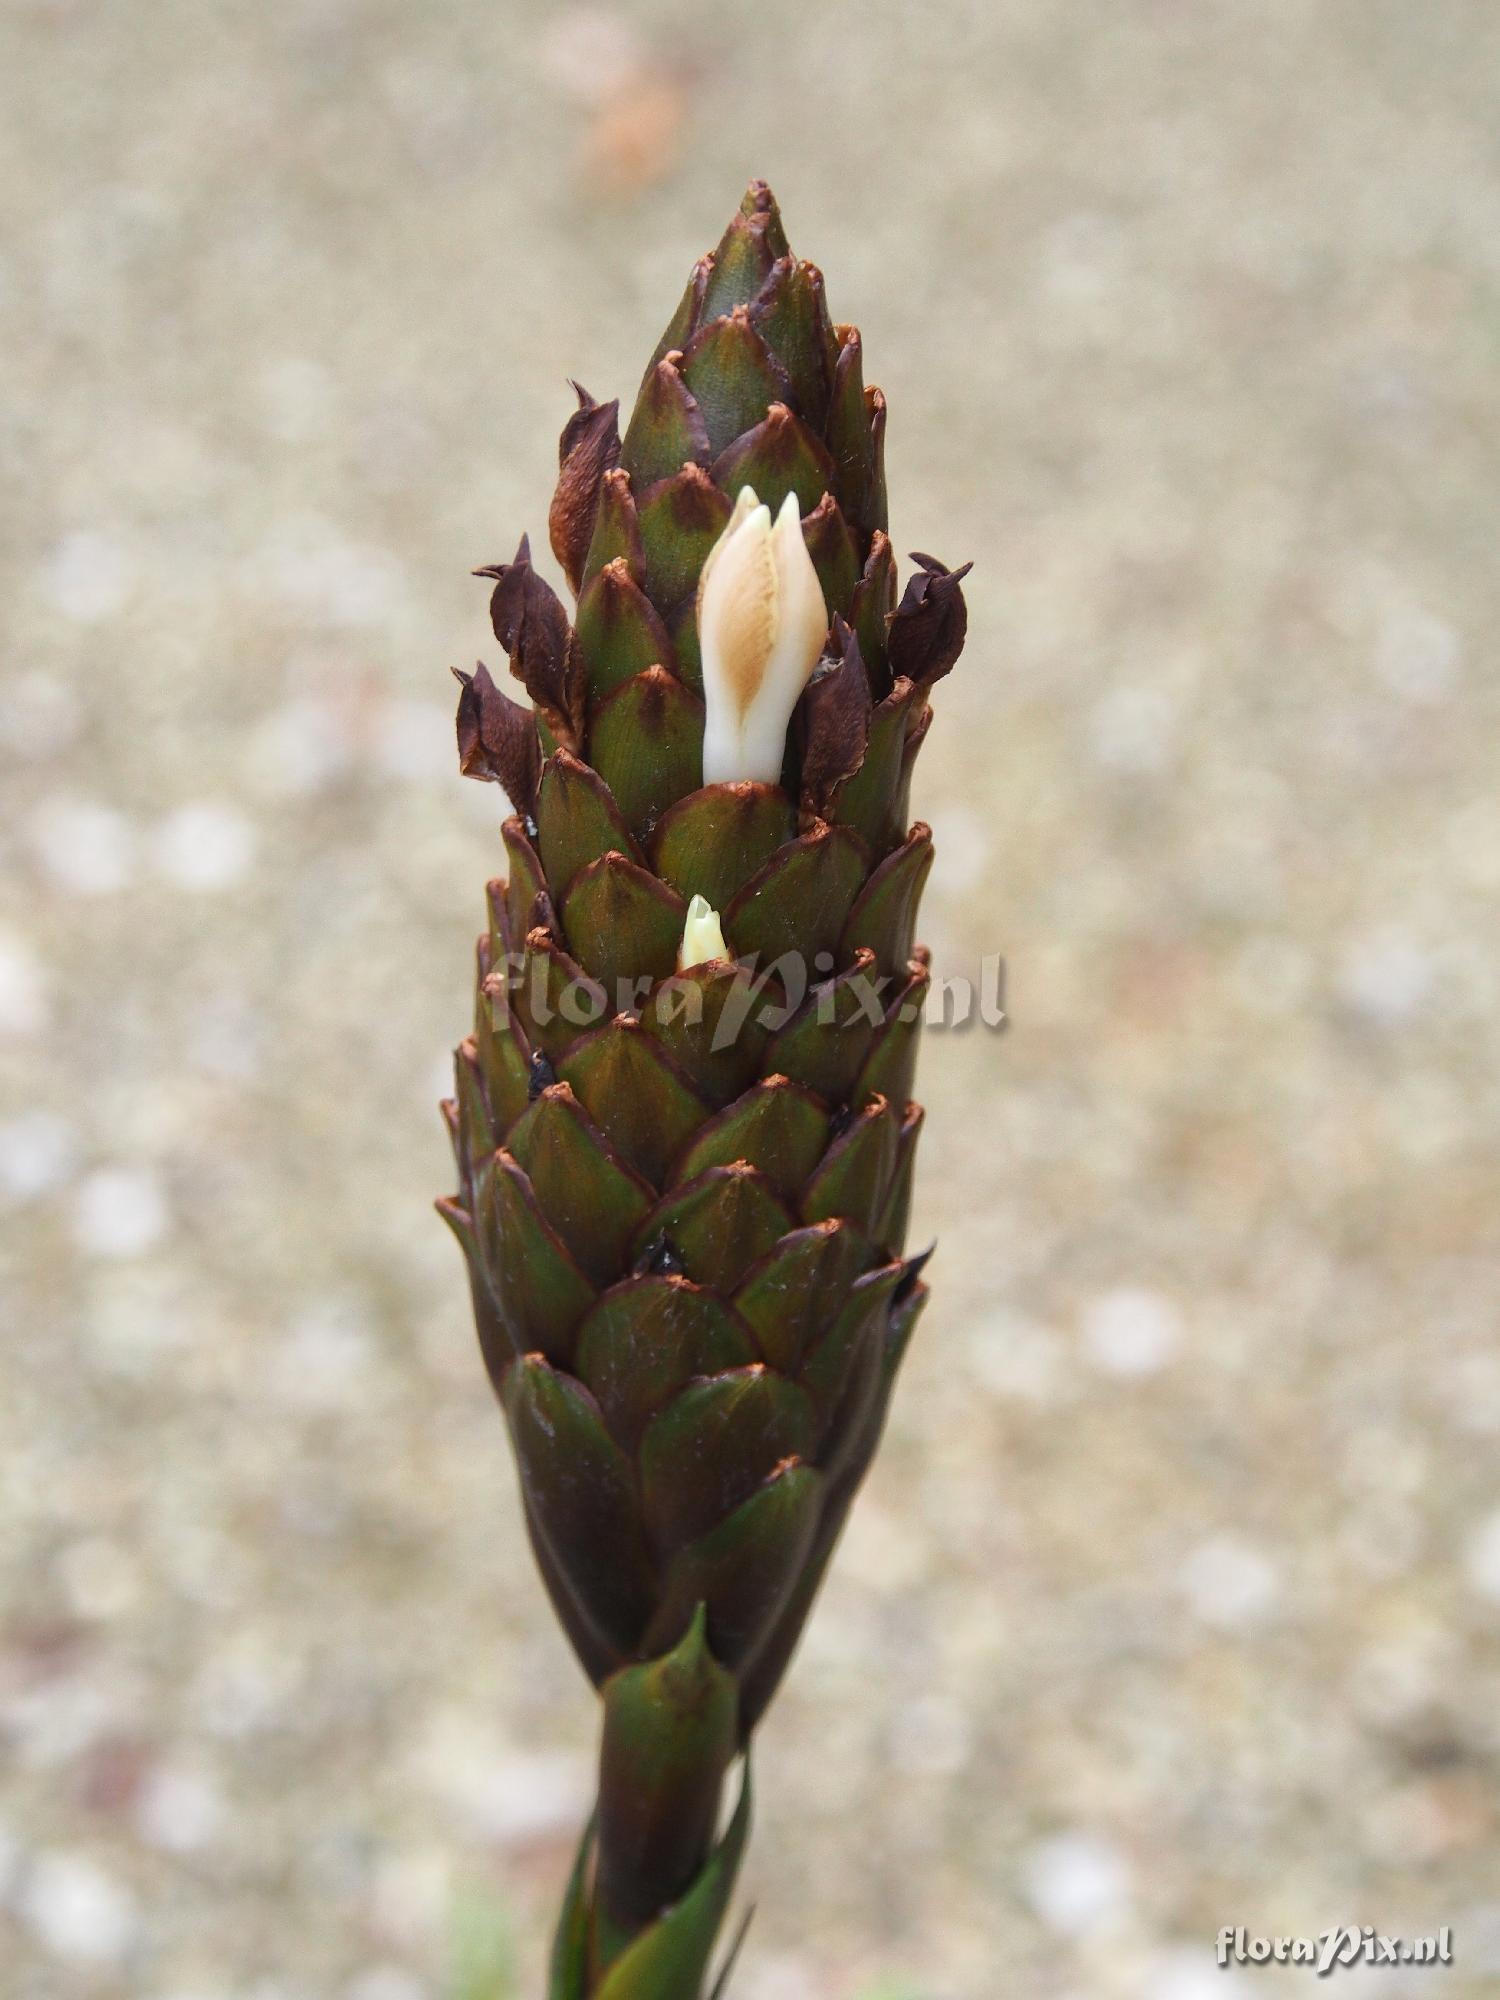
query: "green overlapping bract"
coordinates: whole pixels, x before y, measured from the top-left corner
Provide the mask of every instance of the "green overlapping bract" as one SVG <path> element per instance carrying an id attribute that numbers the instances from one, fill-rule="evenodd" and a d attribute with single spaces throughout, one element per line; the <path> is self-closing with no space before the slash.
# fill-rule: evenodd
<path id="1" fill-rule="evenodd" d="M 885 516 L 882 398 L 864 385 L 858 335 L 829 321 L 819 273 L 791 257 L 770 191 L 754 185 L 714 255 L 699 263 L 621 438 L 616 409 L 585 396 L 564 432 L 551 542 L 578 600 L 572 621 L 522 551 L 492 569 L 494 629 L 533 705 L 513 704 L 482 669 L 464 682 L 458 729 L 464 771 L 503 782 L 517 810 L 504 829 L 508 876 L 491 884 L 474 1033 L 459 1047 L 450 1119 L 461 1189 L 443 1208 L 467 1256 L 481 1344 L 512 1432 L 528 1532 L 559 1618 L 606 1705 L 600 1809 L 585 1839 L 558 1937 L 553 2000 L 698 2000 L 749 1820 L 748 1777 L 729 1833 L 714 1839 L 725 1772 L 773 1696 L 870 1456 L 925 1288 L 903 1245 L 920 1111 L 909 1099 L 928 966 L 912 936 L 932 849 L 926 827 L 906 828 L 906 796 L 934 682 L 951 667 L 964 638 L 960 578 L 924 556 L 898 607 Z M 828 660 L 794 718 L 782 784 L 701 785 L 702 708 L 692 607 L 698 572 L 742 482 L 774 505 L 794 490 L 833 621 Z M 675 970 L 686 905 L 698 893 L 718 908 L 733 961 Z"/>

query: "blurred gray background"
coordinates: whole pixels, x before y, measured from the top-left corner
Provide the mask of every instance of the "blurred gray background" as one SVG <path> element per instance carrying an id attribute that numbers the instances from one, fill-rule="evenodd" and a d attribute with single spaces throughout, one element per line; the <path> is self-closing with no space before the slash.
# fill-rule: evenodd
<path id="1" fill-rule="evenodd" d="M 1362 1995 L 1492 1995 L 1499 1977 L 1500 1541 L 1496 1015 L 1500 12 L 1483 0 L 1188 0 L 573 6 L 463 0 L 9 0 L 0 14 L 0 431 L 5 449 L 0 1194 L 6 1209 L 0 1545 L 0 1963 L 9 2000 L 528 2000 L 591 1779 L 595 1712 L 533 1579 L 454 1248 L 427 1205 L 451 1180 L 434 1104 L 467 1013 L 472 938 L 498 854 L 496 794 L 455 777 L 448 666 L 496 658 L 473 568 L 543 530 L 571 373 L 601 396 L 631 389 L 696 255 L 714 241 L 751 174 L 766 175 L 887 392 L 896 545 L 974 561 L 971 649 L 940 695 L 916 800 L 939 840 L 924 929 L 944 972 L 1007 955 L 1012 1031 L 931 1037 L 918 1234 L 941 1232 L 934 1293 L 887 1441 L 791 1680 L 763 1732 L 740 2000 L 1196 2000 L 1308 1991 L 1310 1973 L 1213 1969 L 1217 1930 L 1454 1929 L 1452 1973 L 1352 1974 Z"/>

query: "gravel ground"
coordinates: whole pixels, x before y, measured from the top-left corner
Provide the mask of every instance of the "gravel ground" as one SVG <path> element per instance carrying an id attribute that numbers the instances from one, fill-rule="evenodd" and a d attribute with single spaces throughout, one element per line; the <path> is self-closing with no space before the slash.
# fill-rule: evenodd
<path id="1" fill-rule="evenodd" d="M 1012 1031 L 932 1035 L 918 1232 L 941 1231 L 934 1295 L 884 1452 L 761 1749 L 744 2000 L 1205 2000 L 1309 1990 L 1305 1971 L 1214 1970 L 1215 1933 L 1453 1927 L 1454 1967 L 1357 1980 L 1362 1995 L 1492 1995 L 1500 1978 L 1497 998 L 1498 11 L 1481 0 L 1181 0 L 587 7 L 382 0 L 11 0 L 0 17 L 0 433 L 5 441 L 0 1002 L 3 1402 L 0 1406 L 0 1954 L 8 2000 L 446 2000 L 455 1951 L 496 1968 L 512 1931 L 517 1996 L 540 1992 L 540 1948 L 589 1786 L 594 1713 L 532 1577 L 453 1248 L 426 1205 L 450 1178 L 433 1102 L 466 1012 L 471 940 L 498 849 L 494 795 L 453 775 L 449 668 L 492 648 L 473 567 L 543 526 L 568 375 L 625 390 L 749 174 L 766 174 L 888 392 L 896 542 L 975 562 L 971 651 L 941 694 L 918 794 L 940 848 L 924 929 L 945 972 L 1006 955 Z"/>

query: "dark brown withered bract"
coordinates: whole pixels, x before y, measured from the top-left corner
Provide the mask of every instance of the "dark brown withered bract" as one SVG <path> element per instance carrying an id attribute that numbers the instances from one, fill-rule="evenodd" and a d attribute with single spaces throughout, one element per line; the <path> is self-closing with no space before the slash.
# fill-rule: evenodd
<path id="1" fill-rule="evenodd" d="M 904 1242 L 920 1110 L 910 1099 L 928 960 L 913 938 L 917 904 L 933 856 L 929 829 L 906 824 L 911 765 L 929 719 L 928 696 L 964 643 L 963 576 L 922 555 L 899 603 L 886 519 L 883 397 L 865 384 L 859 334 L 830 321 L 820 272 L 791 255 L 770 190 L 755 183 L 716 251 L 698 263 L 620 436 L 617 407 L 581 391 L 562 438 L 551 544 L 578 602 L 571 619 L 522 546 L 511 562 L 490 567 L 493 630 L 531 704 L 510 701 L 482 668 L 462 679 L 458 737 L 464 774 L 502 783 L 518 813 L 503 825 L 506 876 L 491 883 L 474 1034 L 459 1047 L 450 1117 L 461 1187 L 442 1207 L 466 1253 L 483 1353 L 510 1424 L 528 1530 L 557 1613 L 606 1704 L 600 1802 L 559 1933 L 553 2000 L 698 1995 L 739 1847 L 713 1841 L 723 1776 L 775 1692 L 880 1433 L 895 1373 L 926 1292 Z M 702 784 L 703 700 L 694 604 L 700 570 L 745 483 L 774 510 L 793 491 L 831 618 L 827 656 L 793 719 L 782 783 Z M 700 894 L 719 912 L 733 960 L 676 970 L 687 904 Z M 798 953 L 813 985 L 787 1009 L 784 982 L 764 970 Z"/>

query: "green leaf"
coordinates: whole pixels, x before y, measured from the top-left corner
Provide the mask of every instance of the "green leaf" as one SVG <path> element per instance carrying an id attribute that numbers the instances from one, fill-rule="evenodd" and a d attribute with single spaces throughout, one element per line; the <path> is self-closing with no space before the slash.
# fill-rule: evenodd
<path id="1" fill-rule="evenodd" d="M 497 1134 L 502 1136 L 526 1105 L 530 1065 L 507 1001 L 481 987 L 478 994 L 476 1041 L 480 1065 Z"/>
<path id="2" fill-rule="evenodd" d="M 898 1120 L 885 1100 L 879 1097 L 872 1099 L 828 1151 L 804 1192 L 801 1207 L 807 1223 L 842 1215 L 850 1218 L 868 1235 L 872 1234 L 894 1172 L 899 1134 Z"/>
<path id="3" fill-rule="evenodd" d="M 587 1887 L 595 1833 L 594 1819 L 590 1819 L 582 1834 L 567 1887 L 552 1950 L 547 2000 L 588 2000 L 589 1913 Z M 506 2000 L 503 1992 L 476 1992 L 472 2000 Z"/>
<path id="4" fill-rule="evenodd" d="M 512 1332 L 500 1316 L 489 1274 L 481 1251 L 472 1214 L 460 1198 L 443 1197 L 434 1204 L 439 1214 L 452 1231 L 464 1255 L 481 1355 L 492 1384 L 498 1391 L 517 1350 Z"/>
<path id="5" fill-rule="evenodd" d="M 893 1254 L 899 1254 L 905 1243 L 913 1190 L 916 1150 L 924 1117 L 922 1106 L 909 1105 L 899 1136 L 897 1159 L 888 1193 L 876 1226 L 877 1239 Z"/>
<path id="6" fill-rule="evenodd" d="M 598 1285 L 606 1284 L 620 1274 L 632 1236 L 649 1207 L 653 1191 L 646 1182 L 612 1156 L 601 1134 L 587 1117 L 567 1082 L 557 1082 L 542 1090 L 509 1135 L 509 1150 L 528 1175 L 540 1209 L 581 1270 Z"/>
<path id="7" fill-rule="evenodd" d="M 711 471 L 715 483 L 728 494 L 736 495 L 745 484 L 754 488 L 758 499 L 776 514 L 788 492 L 797 494 L 799 515 L 809 514 L 833 487 L 835 479 L 834 465 L 824 445 L 785 403 L 773 402 L 760 422 L 734 439 L 715 460 Z"/>
<path id="8" fill-rule="evenodd" d="M 821 429 L 826 419 L 838 347 L 826 304 L 822 274 L 814 265 L 788 256 L 779 260 L 751 307 L 751 321 L 788 376 L 796 409 L 811 425 Z"/>
<path id="9" fill-rule="evenodd" d="M 655 875 L 619 853 L 611 851 L 578 872 L 562 901 L 563 929 L 585 970 L 605 988 L 612 1012 L 622 1012 L 643 998 L 649 984 L 670 976 L 675 970 L 686 917 L 686 903 Z M 636 990 L 633 981 L 645 982 Z"/>
<path id="10" fill-rule="evenodd" d="M 546 1546 L 570 1592 L 620 1658 L 633 1654 L 656 1596 L 639 1524 L 630 1465 L 606 1432 L 595 1402 L 581 1384 L 534 1354 L 518 1358 L 506 1378 L 504 1398 L 522 1489 L 534 1531 Z"/>
<path id="11" fill-rule="evenodd" d="M 751 1777 L 747 1758 L 738 1806 L 725 1836 L 691 1888 L 655 1925 L 641 1935 L 608 1972 L 595 2000 L 698 2000 L 719 1929 L 728 1905 L 748 1835 L 751 1813 Z"/>
<path id="12" fill-rule="evenodd" d="M 593 714 L 590 731 L 590 760 L 610 788 L 629 825 L 640 834 L 649 829 L 673 803 L 702 785 L 703 703 L 663 667 L 656 666 L 619 686 Z"/>
<path id="13" fill-rule="evenodd" d="M 865 399 L 870 425 L 872 470 L 870 496 L 866 512 L 866 525 L 873 531 L 886 531 L 888 527 L 887 496 L 885 469 L 885 440 L 887 424 L 887 403 L 879 386 L 872 385 L 865 390 Z"/>
<path id="14" fill-rule="evenodd" d="M 688 687 L 701 695 L 703 688 L 701 642 L 696 620 L 696 595 L 686 598 L 671 619 L 669 628 L 677 658 L 679 679 Z"/>
<path id="15" fill-rule="evenodd" d="M 657 1041 L 709 1101 L 720 1106 L 739 1094 L 758 1073 L 767 1034 L 758 1017 L 764 999 L 750 970 L 730 963 L 711 962 L 667 979 L 654 991 L 641 1014 L 641 1026 Z"/>
<path id="16" fill-rule="evenodd" d="M 738 891 L 794 834 L 791 804 L 779 786 L 748 781 L 712 785 L 681 798 L 661 819 L 653 837 L 653 860 L 657 871 L 685 899 L 701 894 L 715 910 L 724 911 Z"/>
<path id="17" fill-rule="evenodd" d="M 669 1552 L 712 1530 L 755 1491 L 784 1458 L 811 1458 L 819 1428 L 812 1401 L 799 1385 L 757 1363 L 689 1384 L 648 1424 L 639 1448 L 642 1507 L 647 1530 L 658 1552 Z"/>
<path id="18" fill-rule="evenodd" d="M 780 1240 L 766 1256 L 749 1270 L 734 1298 L 735 1307 L 754 1334 L 762 1354 L 771 1366 L 785 1373 L 796 1372 L 805 1348 L 831 1325 L 858 1274 L 870 1260 L 870 1244 L 848 1220 L 834 1219 L 794 1231 Z"/>
<path id="19" fill-rule="evenodd" d="M 850 620 L 856 634 L 873 693 L 880 699 L 890 690 L 891 676 L 888 663 L 889 645 L 889 622 L 897 601 L 897 580 L 895 558 L 888 536 L 878 530 L 873 536 L 860 583 L 856 589 Z"/>
<path id="20" fill-rule="evenodd" d="M 761 1081 L 704 1125 L 674 1170 L 674 1179 L 684 1182 L 708 1168 L 742 1162 L 759 1169 L 783 1197 L 793 1202 L 821 1158 L 829 1130 L 829 1115 L 811 1092 L 784 1077 L 776 1076 Z"/>
<path id="21" fill-rule="evenodd" d="M 881 863 L 865 884 L 849 913 L 840 944 L 845 956 L 860 946 L 873 951 L 883 973 L 904 973 L 912 955 L 918 903 L 933 862 L 933 846 L 930 828 L 918 821 L 904 844 Z"/>
<path id="22" fill-rule="evenodd" d="M 674 667 L 675 657 L 671 640 L 658 612 L 636 582 L 622 560 L 606 564 L 584 588 L 576 613 L 577 641 L 584 660 L 591 706 L 651 666 Z"/>
<path id="23" fill-rule="evenodd" d="M 586 975 L 581 965 L 550 934 L 539 927 L 527 935 L 524 962 L 513 998 L 516 1011 L 526 1031 L 530 1045 L 555 1063 L 563 1057 L 578 1035 L 607 1017 L 611 1010 L 604 990 Z"/>
<path id="24" fill-rule="evenodd" d="M 492 1118 L 475 1042 L 469 1037 L 455 1051 L 455 1099 L 458 1117 L 458 1133 L 462 1148 L 462 1167 L 470 1175 L 476 1166 L 495 1151 L 498 1140 L 495 1123 Z"/>
<path id="25" fill-rule="evenodd" d="M 538 851 L 554 895 L 560 898 L 579 870 L 611 850 L 638 861 L 642 856 L 609 790 L 595 771 L 564 749 L 547 761 L 542 776 L 537 803 Z"/>
<path id="26" fill-rule="evenodd" d="M 896 798 L 893 825 L 897 835 L 907 826 L 909 813 L 909 799 L 914 762 L 926 737 L 933 719 L 933 711 L 929 703 L 923 702 L 916 711 L 904 745 Z"/>
<path id="27" fill-rule="evenodd" d="M 506 910 L 512 948 L 518 949 L 535 921 L 534 908 L 537 895 L 543 892 L 546 885 L 540 861 L 519 818 L 512 816 L 502 825 L 502 838 L 507 852 L 509 872 L 506 900 Z"/>
<path id="28" fill-rule="evenodd" d="M 869 415 L 865 400 L 861 335 L 856 327 L 839 328 L 841 346 L 835 368 L 827 435 L 836 470 L 836 493 L 847 519 L 866 534 L 885 524 L 874 517 L 878 511 L 875 492 L 876 471 Z"/>
<path id="29" fill-rule="evenodd" d="M 713 456 L 704 417 L 680 369 L 681 355 L 675 351 L 665 354 L 646 376 L 622 444 L 621 463 L 631 476 L 637 491 L 642 492 L 659 480 L 673 476 L 688 462 L 706 466 Z"/>
<path id="30" fill-rule="evenodd" d="M 502 956 L 506 948 L 508 936 L 508 917 L 506 909 L 507 882 L 502 878 L 492 878 L 486 885 L 486 901 L 488 917 L 487 937 L 489 952 L 487 966 Z"/>
<path id="31" fill-rule="evenodd" d="M 572 1352 L 574 1331 L 596 1293 L 541 1210 L 524 1170 L 509 1153 L 500 1152 L 475 1181 L 479 1233 L 486 1268 L 493 1276 L 496 1292 L 503 1302 L 505 1319 L 517 1346 L 545 1354 L 550 1359 L 564 1364 Z"/>
<path id="32" fill-rule="evenodd" d="M 665 1234 L 690 1278 L 719 1292 L 733 1292 L 745 1270 L 796 1224 L 793 1216 L 767 1179 L 751 1167 L 737 1163 L 713 1168 L 665 1194 L 637 1230 L 636 1253 L 645 1255 L 658 1237 Z"/>
<path id="33" fill-rule="evenodd" d="M 594 1619 L 592 1607 L 586 1607 L 542 1535 L 528 1505 L 522 1511 L 532 1557 L 547 1591 L 554 1612 L 582 1668 L 596 1691 L 627 1657 L 613 1635 L 601 1629 Z"/>
<path id="34" fill-rule="evenodd" d="M 678 1646 L 661 1658 L 623 1668 L 606 1682 L 600 1767 L 597 1899 L 601 1915 L 628 1938 L 686 1893 L 708 1857 L 713 1842 L 723 1781 L 737 1745 L 737 1688 L 707 1647 L 705 1611 L 701 1605 Z"/>
<path id="35" fill-rule="evenodd" d="M 799 1379 L 815 1401 L 819 1416 L 818 1455 L 830 1477 L 836 1476 L 842 1461 L 841 1445 L 857 1433 L 870 1400 L 877 1394 L 881 1382 L 885 1329 L 890 1300 L 903 1274 L 900 1262 L 893 1263 L 860 1277 L 830 1328 L 806 1356 Z"/>
<path id="36" fill-rule="evenodd" d="M 704 294 L 701 317 L 705 322 L 730 312 L 737 306 L 748 305 L 764 287 L 777 257 L 768 234 L 769 216 L 763 211 L 747 213 L 741 211 L 731 221 L 713 255 L 713 266 Z"/>
<path id="37" fill-rule="evenodd" d="M 621 560 L 637 585 L 645 581 L 645 561 L 630 475 L 622 467 L 605 472 L 600 484 L 592 535 L 583 572 L 584 585 L 608 564 Z"/>
<path id="38" fill-rule="evenodd" d="M 790 250 L 778 204 L 770 187 L 763 179 L 753 179 L 748 185 L 740 204 L 740 213 L 746 217 L 764 217 L 767 246 L 773 259 L 779 259 L 788 255 Z"/>
<path id="39" fill-rule="evenodd" d="M 762 1062 L 765 1069 L 788 1075 L 818 1093 L 830 1105 L 848 1100 L 855 1078 L 867 1056 L 874 1036 L 882 998 L 872 952 L 855 953 L 853 964 L 834 979 L 814 986 L 797 1012 L 772 1035 Z"/>
<path id="40" fill-rule="evenodd" d="M 820 1472 L 795 1460 L 783 1464 L 751 1497 L 711 1531 L 680 1550 L 668 1567 L 659 1603 L 643 1642 L 648 1650 L 666 1644 L 683 1629 L 699 1601 L 707 1605 L 709 1641 L 716 1656 L 737 1676 L 748 1670 L 795 1585 L 815 1536 L 824 1482 Z"/>
<path id="41" fill-rule="evenodd" d="M 671 353 L 680 352 L 701 320 L 701 304 L 713 266 L 713 254 L 707 253 L 697 260 L 678 305 L 654 352 L 645 372 L 643 387 L 664 357 Z"/>
<path id="42" fill-rule="evenodd" d="M 576 1371 L 597 1399 L 608 1430 L 623 1449 L 633 1453 L 646 1422 L 690 1379 L 741 1366 L 755 1360 L 755 1346 L 744 1323 L 722 1300 L 680 1276 L 641 1275 L 624 1280 L 599 1297 L 578 1330 Z"/>
<path id="43" fill-rule="evenodd" d="M 704 560 L 721 534 L 730 513 L 730 502 L 703 469 L 691 464 L 673 477 L 659 482 L 644 493 L 639 506 L 639 526 L 645 566 L 644 585 L 653 602 L 666 613 L 695 595 Z"/>
<path id="44" fill-rule="evenodd" d="M 658 1042 L 635 1021 L 618 1017 L 574 1043 L 558 1067 L 559 1078 L 571 1084 L 584 1107 L 619 1156 L 659 1188 L 664 1182 L 669 1166 L 708 1114 L 708 1106 L 682 1077 Z"/>
<path id="45" fill-rule="evenodd" d="M 904 680 L 871 713 L 865 756 L 859 768 L 836 789 L 828 817 L 836 823 L 852 828 L 874 854 L 883 856 L 904 831 L 896 822 L 907 733 L 916 689 Z"/>
<path id="46" fill-rule="evenodd" d="M 854 538 L 832 493 L 825 493 L 803 520 L 804 539 L 816 572 L 829 615 L 849 615 L 860 579 L 858 552 Z"/>
<path id="47" fill-rule="evenodd" d="M 738 957 L 756 956 L 764 970 L 788 953 L 800 953 L 809 974 L 815 973 L 818 954 L 835 950 L 849 910 L 866 870 L 860 842 L 846 829 L 821 824 L 780 850 L 743 888 L 722 913 L 726 937 Z"/>
<path id="48" fill-rule="evenodd" d="M 691 341 L 683 357 L 682 378 L 696 402 L 706 427 L 711 458 L 717 458 L 737 437 L 764 419 L 771 403 L 784 400 L 790 393 L 789 382 L 752 326 L 746 309 L 738 306 L 731 315 L 706 323 Z"/>
<path id="49" fill-rule="evenodd" d="M 855 1084 L 851 1101 L 860 1106 L 875 1094 L 883 1095 L 894 1107 L 904 1111 L 912 1092 L 924 1009 L 931 977 L 926 965 L 916 964 L 890 1004 L 884 1026 L 879 1030 Z"/>

